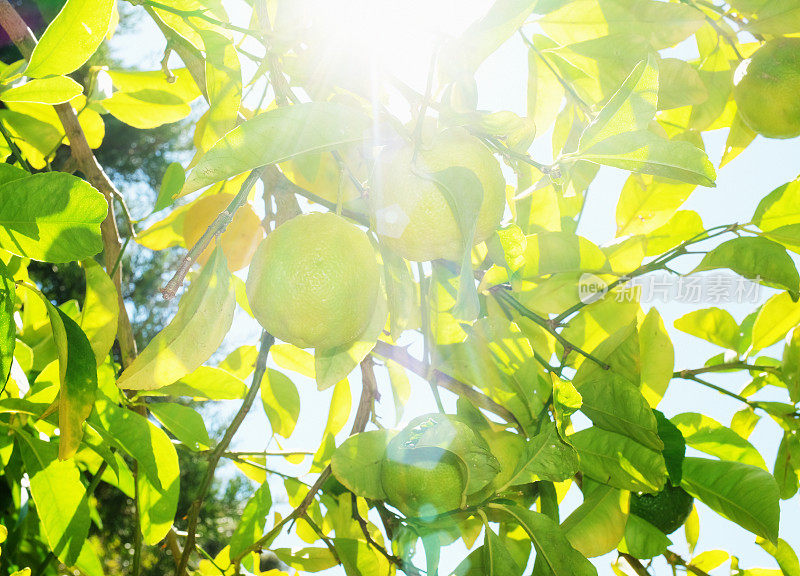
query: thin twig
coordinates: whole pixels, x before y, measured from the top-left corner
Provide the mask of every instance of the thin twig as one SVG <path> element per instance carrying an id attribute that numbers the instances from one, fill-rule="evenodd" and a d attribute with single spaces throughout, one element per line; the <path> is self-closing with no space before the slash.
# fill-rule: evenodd
<path id="1" fill-rule="evenodd" d="M 535 313 L 527 308 L 505 289 L 501 286 L 496 290 L 492 290 L 492 294 L 498 299 L 502 299 L 509 304 L 522 316 L 530 319 L 543 328 L 555 338 L 564 348 L 577 353 L 594 362 L 603 369 L 606 370 L 610 368 L 608 364 L 604 362 L 570 342 L 560 333 L 556 329 L 553 322 Z"/>
<path id="2" fill-rule="evenodd" d="M 746 404 L 752 408 L 756 408 L 758 407 L 757 403 L 754 403 L 742 396 L 710 382 L 692 374 L 683 374 L 681 370 L 677 372 L 673 373 L 673 378 L 678 378 L 693 381 L 727 396 Z"/>
<path id="3" fill-rule="evenodd" d="M 331 475 L 331 466 L 327 465 L 298 506 L 293 511 L 274 526 L 269 532 L 247 548 L 238 556 L 231 561 L 236 568 L 234 573 L 238 573 L 238 568 L 243 558 L 251 552 L 260 550 L 266 544 L 272 541 L 280 532 L 285 525 L 304 516 L 324 484 Z M 377 388 L 371 359 L 366 359 L 361 363 L 362 375 L 362 392 L 350 434 L 352 436 L 364 431 L 374 407 L 374 401 L 377 396 Z"/>
<path id="4" fill-rule="evenodd" d="M 437 369 L 433 369 L 430 374 L 431 378 L 436 380 L 438 386 L 467 399 L 478 408 L 482 408 L 499 416 L 515 427 L 522 431 L 522 427 L 512 412 L 471 386 Z M 425 363 L 415 358 L 403 348 L 380 340 L 376 343 L 373 353 L 396 362 L 423 379 L 429 378 Z"/>
<path id="5" fill-rule="evenodd" d="M 651 576 L 650 574 L 638 559 L 626 553 L 620 553 L 620 557 L 624 558 L 638 576 Z"/>
<path id="6" fill-rule="evenodd" d="M 195 244 L 187 253 L 180 263 L 174 275 L 161 290 L 164 299 L 169 300 L 173 298 L 182 284 L 187 274 L 197 259 L 209 245 L 213 238 L 225 231 L 232 220 L 235 213 L 246 201 L 250 191 L 261 176 L 263 168 L 259 167 L 251 171 L 237 194 L 223 212 L 218 215 Z"/>
<path id="7" fill-rule="evenodd" d="M 709 576 L 708 573 L 687 562 L 679 555 L 669 550 L 667 550 L 663 555 L 669 564 L 673 567 L 680 566 L 691 572 L 697 576 Z"/>
<path id="8" fill-rule="evenodd" d="M 218 463 L 227 449 L 236 433 L 244 420 L 260 391 L 261 381 L 266 371 L 267 358 L 274 339 L 268 332 L 262 331 L 259 351 L 251 385 L 241 407 L 228 427 L 222 439 L 210 456 L 207 471 L 199 492 L 188 513 L 186 541 L 176 574 L 182 576 L 187 572 L 188 560 L 195 545 L 197 524 L 204 499 L 210 489 Z"/>

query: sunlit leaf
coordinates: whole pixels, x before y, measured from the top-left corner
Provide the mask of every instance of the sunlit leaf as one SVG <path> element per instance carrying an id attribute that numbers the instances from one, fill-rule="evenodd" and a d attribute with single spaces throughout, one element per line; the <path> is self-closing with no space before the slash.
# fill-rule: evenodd
<path id="1" fill-rule="evenodd" d="M 71 73 L 85 63 L 97 49 L 108 33 L 114 7 L 115 0 L 68 0 L 56 17 L 45 30 L 31 56 L 25 74 L 31 77 L 39 77 Z"/>
<path id="2" fill-rule="evenodd" d="M 83 92 L 83 87 L 72 79 L 64 76 L 54 76 L 46 78 L 31 80 L 21 85 L 0 92 L 0 100 L 7 102 L 29 102 L 54 105 L 70 101 Z"/>
<path id="3" fill-rule="evenodd" d="M 278 163 L 304 153 L 330 149 L 342 144 L 359 141 L 368 134 L 370 123 L 368 118 L 357 109 L 331 103 L 306 103 L 271 110 L 260 114 L 236 127 L 217 142 L 201 158 L 188 177 L 181 194 L 184 195 L 214 183 L 264 165 Z"/>
<path id="4" fill-rule="evenodd" d="M 716 461 L 697 458 L 687 458 L 684 463 L 683 478 L 681 486 L 716 512 L 759 536 L 773 542 L 777 540 L 780 510 L 778 504 L 779 496 L 777 484 L 771 474 L 759 468 L 736 462 Z"/>
<path id="5" fill-rule="evenodd" d="M 100 224 L 106 216 L 107 204 L 104 196 L 83 180 L 69 174 L 58 172 L 48 172 L 28 176 L 0 185 L 0 222 L 4 223 L 0 229 L 0 247 L 16 255 L 43 261 L 58 263 L 85 259 L 102 251 Z"/>
<path id="6" fill-rule="evenodd" d="M 722 268 L 728 268 L 746 278 L 753 279 L 765 284 L 779 287 L 788 291 L 796 298 L 800 291 L 800 276 L 794 263 L 786 251 L 781 245 L 761 237 L 740 237 L 727 241 L 716 247 L 704 256 L 700 264 L 691 273 Z"/>
<path id="7" fill-rule="evenodd" d="M 143 351 L 121 374 L 118 381 L 118 386 L 125 389 L 152 390 L 171 384 L 195 370 L 216 351 L 231 326 L 235 304 L 235 297 L 226 261 L 222 249 L 218 248 L 181 299 L 177 313 L 168 325 L 158 333 Z"/>

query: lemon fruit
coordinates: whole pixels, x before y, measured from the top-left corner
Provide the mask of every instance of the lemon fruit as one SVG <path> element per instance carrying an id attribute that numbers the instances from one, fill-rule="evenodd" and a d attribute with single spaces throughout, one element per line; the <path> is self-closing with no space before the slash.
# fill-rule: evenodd
<path id="1" fill-rule="evenodd" d="M 388 502 L 397 508 L 407 516 L 428 518 L 460 508 L 469 495 L 477 493 L 488 486 L 497 474 L 497 461 L 491 454 L 485 440 L 462 422 L 449 416 L 437 413 L 421 416 L 413 420 L 389 442 L 381 466 L 381 483 Z"/>
<path id="2" fill-rule="evenodd" d="M 800 54 L 800 38 L 780 38 L 766 43 L 749 58 L 743 61 L 737 69 L 734 80 L 734 95 L 739 111 L 745 123 L 757 133 L 770 138 L 792 138 L 800 135 Z"/>
<path id="3" fill-rule="evenodd" d="M 381 153 L 374 168 L 370 195 L 376 230 L 383 242 L 409 261 L 426 261 L 440 259 L 460 260 L 463 250 L 462 234 L 448 200 L 434 181 L 423 176 L 452 167 L 463 167 L 473 171 L 483 186 L 483 196 L 473 245 L 486 240 L 499 225 L 505 206 L 505 183 L 499 164 L 494 156 L 478 139 L 462 129 L 450 129 L 435 135 L 429 147 L 421 147 L 414 162 L 414 149 L 411 144 L 389 147 Z"/>
<path id="4" fill-rule="evenodd" d="M 270 233 L 258 247 L 252 259 L 246 283 L 248 302 L 257 321 L 275 337 L 302 348 L 330 349 L 353 341 L 364 331 L 370 320 L 380 291 L 380 269 L 373 246 L 364 232 L 343 218 L 332 213 L 312 213 L 294 217 Z"/>
<path id="5" fill-rule="evenodd" d="M 228 267 L 232 271 L 240 270 L 248 264 L 264 234 L 260 219 L 255 213 L 249 203 L 245 203 L 236 211 L 232 220 L 225 231 L 220 235 L 220 242 L 228 263 Z M 186 213 L 182 231 L 185 244 L 189 249 L 196 244 L 217 216 L 224 211 L 233 199 L 234 195 L 225 193 L 221 193 L 199 198 Z M 197 259 L 200 264 L 205 264 L 213 251 L 215 244 L 213 240 Z"/>
<path id="6" fill-rule="evenodd" d="M 664 533 L 668 535 L 674 532 L 683 525 L 691 512 L 693 507 L 693 497 L 679 486 L 674 486 L 668 481 L 663 490 L 655 494 L 632 494 L 630 501 L 630 513 L 634 514 L 660 529 Z"/>

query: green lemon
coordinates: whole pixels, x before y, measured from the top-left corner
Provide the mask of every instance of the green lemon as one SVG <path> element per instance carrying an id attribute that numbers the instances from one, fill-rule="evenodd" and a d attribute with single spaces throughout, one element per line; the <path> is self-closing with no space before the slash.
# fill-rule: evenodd
<path id="1" fill-rule="evenodd" d="M 390 442 L 390 448 L 381 466 L 381 481 L 388 502 L 394 506 L 407 516 L 429 518 L 457 509 L 461 506 L 465 480 L 457 457 L 452 453 L 444 449 L 428 447 L 416 449 L 403 449 L 395 445 L 393 450 Z"/>
<path id="2" fill-rule="evenodd" d="M 368 325 L 380 291 L 380 271 L 375 252 L 366 234 L 350 222 L 332 213 L 312 213 L 295 217 L 268 234 L 258 247 L 252 259 L 246 283 L 247 298 L 256 320 L 275 337 L 302 348 L 328 349 L 351 342 L 359 336 Z"/>
<path id="3" fill-rule="evenodd" d="M 414 419 L 389 442 L 381 466 L 381 482 L 389 502 L 407 515 L 428 518 L 459 508 L 465 503 L 468 496 L 482 494 L 484 490 L 489 489 L 499 470 L 498 460 L 492 455 L 487 442 L 465 423 L 449 415 L 435 413 L 421 416 Z"/>
<path id="4" fill-rule="evenodd" d="M 635 514 L 658 528 L 667 535 L 676 531 L 687 519 L 693 507 L 693 497 L 682 488 L 674 486 L 668 481 L 663 490 L 655 494 L 632 494 L 630 501 L 630 513 Z"/>
<path id="5" fill-rule="evenodd" d="M 498 226 L 503 215 L 505 204 L 505 182 L 498 162 L 488 148 L 478 139 L 462 129 L 450 129 L 435 136 L 429 146 L 422 146 L 414 160 L 414 147 L 410 144 L 388 147 L 379 157 L 373 172 L 372 187 L 370 195 L 376 230 L 384 242 L 406 259 L 414 261 L 428 261 L 442 258 L 459 261 L 463 250 L 462 236 L 450 205 L 436 183 L 424 174 L 434 174 L 450 167 L 463 167 L 473 171 L 483 185 L 483 197 L 473 244 L 486 240 Z"/>
<path id="6" fill-rule="evenodd" d="M 800 38 L 782 38 L 768 42 L 740 64 L 736 71 L 734 79 L 734 96 L 740 113 L 746 124 L 756 132 L 770 138 L 792 138 L 800 135 L 800 63 Z"/>

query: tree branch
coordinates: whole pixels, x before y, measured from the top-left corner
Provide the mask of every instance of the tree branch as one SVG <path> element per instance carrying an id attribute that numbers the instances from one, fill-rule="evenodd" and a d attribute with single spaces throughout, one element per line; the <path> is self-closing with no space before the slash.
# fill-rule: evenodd
<path id="1" fill-rule="evenodd" d="M 188 560 L 195 545 L 197 524 L 204 499 L 210 489 L 218 463 L 227 449 L 259 393 L 262 379 L 266 371 L 267 358 L 274 339 L 268 332 L 262 331 L 260 347 L 252 382 L 247 394 L 241 406 L 220 442 L 209 457 L 208 469 L 199 493 L 192 505 L 188 514 L 186 542 L 176 572 L 177 576 L 184 576 L 187 572 Z"/>
<path id="2" fill-rule="evenodd" d="M 697 576 L 709 576 L 708 573 L 686 562 L 681 556 L 669 550 L 667 550 L 663 555 L 669 564 L 673 566 L 680 566 L 691 572 Z"/>
<path id="3" fill-rule="evenodd" d="M 471 386 L 437 369 L 433 369 L 430 376 L 436 379 L 437 385 L 469 400 L 477 407 L 485 409 L 501 417 L 518 429 L 522 430 L 521 425 L 512 412 Z M 420 377 L 427 379 L 428 375 L 425 364 L 412 356 L 403 348 L 379 340 L 376 344 L 373 353 L 396 362 Z"/>

